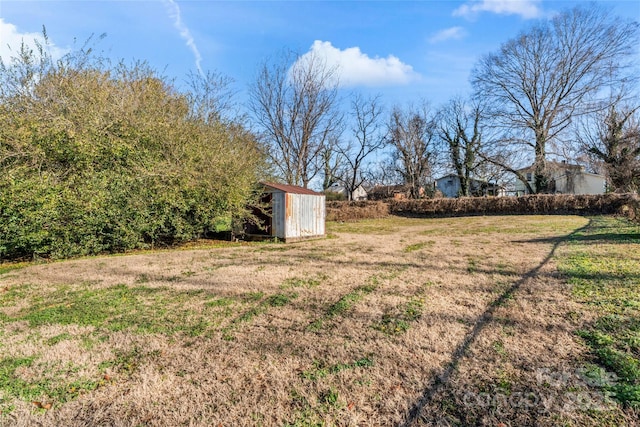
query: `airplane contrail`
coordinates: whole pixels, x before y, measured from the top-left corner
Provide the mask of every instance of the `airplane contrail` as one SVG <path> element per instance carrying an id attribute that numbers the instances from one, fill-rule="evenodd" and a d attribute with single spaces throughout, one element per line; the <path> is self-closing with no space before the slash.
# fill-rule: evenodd
<path id="1" fill-rule="evenodd" d="M 174 22 L 174 27 L 178 30 L 180 35 L 185 41 L 187 46 L 192 52 L 195 58 L 195 63 L 197 70 L 200 75 L 204 75 L 203 71 L 201 67 L 202 57 L 198 49 L 194 39 L 189 29 L 182 21 L 180 7 L 174 0 L 163 0 L 167 6 L 167 9 L 169 16 Z"/>

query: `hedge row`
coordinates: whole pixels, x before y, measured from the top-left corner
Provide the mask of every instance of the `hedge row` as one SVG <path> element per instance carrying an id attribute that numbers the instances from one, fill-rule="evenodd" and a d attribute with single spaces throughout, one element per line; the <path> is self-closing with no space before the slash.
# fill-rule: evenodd
<path id="1" fill-rule="evenodd" d="M 383 218 L 389 215 L 389 204 L 382 201 L 326 201 L 326 219 L 329 221 L 347 221 L 363 219 Z"/>
<path id="2" fill-rule="evenodd" d="M 341 221 L 354 220 L 366 218 L 379 218 L 388 215 L 427 217 L 481 215 L 545 214 L 624 214 L 633 219 L 640 219 L 640 200 L 636 194 L 618 194 L 613 193 L 601 195 L 532 195 L 517 197 L 486 197 L 442 198 L 411 200 L 400 200 L 392 199 L 382 202 L 378 201 L 372 202 L 367 201 L 357 202 L 327 202 L 327 220 Z"/>

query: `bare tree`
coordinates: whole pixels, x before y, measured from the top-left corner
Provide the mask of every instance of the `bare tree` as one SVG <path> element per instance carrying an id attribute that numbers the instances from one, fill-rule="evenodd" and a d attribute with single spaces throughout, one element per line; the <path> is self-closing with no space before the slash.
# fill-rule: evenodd
<path id="1" fill-rule="evenodd" d="M 419 198 L 429 186 L 436 156 L 435 143 L 436 123 L 433 115 L 425 103 L 421 108 L 409 108 L 405 110 L 395 107 L 392 111 L 388 128 L 388 137 L 392 150 L 392 158 L 397 171 L 403 179 L 404 184 L 409 185 L 411 198 Z"/>
<path id="2" fill-rule="evenodd" d="M 382 120 L 383 109 L 380 103 L 380 96 L 365 98 L 360 95 L 355 95 L 351 103 L 352 127 L 352 139 L 337 148 L 343 160 L 343 166 L 339 178 L 343 184 L 346 191 L 348 200 L 353 200 L 353 194 L 366 180 L 365 161 L 371 154 L 385 146 L 386 142 L 386 132 Z"/>
<path id="3" fill-rule="evenodd" d="M 332 137 L 322 150 L 320 154 L 323 172 L 323 183 L 322 187 L 324 192 L 335 184 L 339 182 L 340 169 L 342 168 L 343 158 L 338 148 L 339 144 L 336 137 Z"/>
<path id="4" fill-rule="evenodd" d="M 639 116 L 640 106 L 634 108 L 613 106 L 606 113 L 596 115 L 595 124 L 581 133 L 578 138 L 584 149 L 598 161 L 602 162 L 612 188 L 617 192 L 639 191 L 640 187 L 640 114 Z"/>
<path id="5" fill-rule="evenodd" d="M 331 137 L 340 130 L 341 117 L 337 109 L 338 80 L 336 69 L 327 66 L 326 62 L 316 54 L 310 52 L 300 57 L 287 52 L 273 62 L 265 61 L 254 84 L 250 88 L 250 107 L 257 124 L 263 132 L 263 136 L 270 149 L 269 156 L 272 162 L 288 184 L 301 185 L 306 188 L 321 168 L 319 157 Z"/>
<path id="6" fill-rule="evenodd" d="M 460 182 L 460 192 L 462 196 L 469 196 L 471 192 L 471 180 L 483 161 L 478 155 L 482 143 L 481 120 L 483 111 L 477 102 L 469 108 L 461 98 L 455 98 L 439 111 L 438 132 L 440 139 L 446 144 L 450 157 L 450 161 Z"/>
<path id="7" fill-rule="evenodd" d="M 399 173 L 393 158 L 386 158 L 380 161 L 369 163 L 364 172 L 367 182 L 375 186 L 389 186 L 397 184 L 403 180 L 402 176 Z"/>
<path id="8" fill-rule="evenodd" d="M 545 172 L 548 144 L 558 140 L 571 123 L 573 117 L 600 109 L 606 109 L 606 102 L 597 98 L 609 89 L 613 93 L 618 86 L 627 83 L 630 75 L 627 71 L 638 39 L 638 22 L 625 22 L 613 16 L 606 10 L 594 5 L 584 7 L 580 6 L 560 14 L 548 21 L 541 22 L 502 45 L 498 52 L 484 56 L 472 73 L 472 80 L 477 96 L 487 102 L 490 109 L 486 112 L 508 134 L 511 141 L 533 148 L 535 170 L 534 174 L 535 192 L 545 192 L 549 186 Z"/>

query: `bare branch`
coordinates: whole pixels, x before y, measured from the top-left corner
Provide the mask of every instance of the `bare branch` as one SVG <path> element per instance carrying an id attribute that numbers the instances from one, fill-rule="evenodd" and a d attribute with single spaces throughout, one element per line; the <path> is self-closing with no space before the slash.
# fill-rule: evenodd
<path id="1" fill-rule="evenodd" d="M 351 103 L 352 126 L 351 131 L 352 139 L 347 143 L 337 146 L 337 150 L 341 154 L 345 164 L 339 178 L 345 188 L 349 200 L 353 200 L 353 194 L 365 181 L 367 177 L 364 171 L 365 161 L 371 154 L 385 146 L 386 142 L 386 130 L 381 120 L 384 111 L 380 103 L 380 96 L 365 98 L 359 95 L 355 95 Z"/>
<path id="2" fill-rule="evenodd" d="M 389 142 L 393 149 L 392 157 L 397 171 L 402 177 L 404 184 L 409 185 L 411 190 L 411 197 L 418 198 L 429 186 L 437 153 L 435 147 L 436 121 L 427 104 L 423 104 L 419 109 L 411 107 L 405 110 L 395 107 L 392 111 L 388 128 L 388 136 Z"/>
<path id="3" fill-rule="evenodd" d="M 320 156 L 331 137 L 341 130 L 341 117 L 337 109 L 337 92 L 338 84 L 336 70 L 327 66 L 325 61 L 313 53 L 297 56 L 289 52 L 280 56 L 272 62 L 266 61 L 263 65 L 255 82 L 250 89 L 250 107 L 257 125 L 261 128 L 265 141 L 271 149 L 269 153 L 272 162 L 288 184 L 307 186 L 321 168 Z"/>

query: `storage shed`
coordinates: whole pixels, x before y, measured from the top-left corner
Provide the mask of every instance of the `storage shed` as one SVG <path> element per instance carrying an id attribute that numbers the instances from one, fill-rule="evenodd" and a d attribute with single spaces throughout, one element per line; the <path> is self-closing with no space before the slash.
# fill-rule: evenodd
<path id="1" fill-rule="evenodd" d="M 247 237 L 273 237 L 289 242 L 312 238 L 320 238 L 325 236 L 325 195 L 302 187 L 268 182 L 261 183 L 263 190 L 262 203 L 266 208 L 253 212 L 261 223 L 262 227 L 250 226 L 246 228 Z"/>

